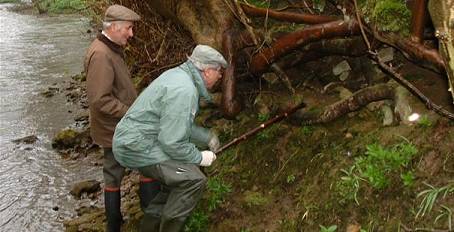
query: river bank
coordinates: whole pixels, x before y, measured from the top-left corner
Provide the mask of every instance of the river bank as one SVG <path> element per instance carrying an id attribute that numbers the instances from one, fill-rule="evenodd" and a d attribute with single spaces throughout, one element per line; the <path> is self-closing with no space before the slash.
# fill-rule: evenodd
<path id="1" fill-rule="evenodd" d="M 49 17 L 45 15 L 24 14 L 11 11 L 12 4 L 0 4 L 0 21 L 5 22 L 0 29 L 0 71 L 0 92 L 1 96 L 0 107 L 0 143 L 0 183 L 1 193 L 0 202 L 0 227 L 2 231 L 63 231 L 62 221 L 75 215 L 73 206 L 76 202 L 69 192 L 71 185 L 81 178 L 99 178 L 98 169 L 83 167 L 84 161 L 64 161 L 51 147 L 51 140 L 57 132 L 74 123 L 73 119 L 78 113 L 78 108 L 67 102 L 63 90 L 70 85 L 67 77 L 81 72 L 84 49 L 91 40 L 91 36 L 85 32 L 89 26 L 89 20 L 79 15 L 69 15 Z M 42 94 L 50 90 L 55 95 L 51 98 L 47 98 Z M 20 140 L 25 137 L 32 138 L 28 140 Z"/>
<path id="2" fill-rule="evenodd" d="M 424 227 L 450 231 L 452 218 L 451 210 L 454 206 L 454 122 L 441 117 L 429 110 L 416 98 L 407 93 L 406 101 L 413 112 L 417 112 L 423 119 L 415 122 L 394 121 L 390 124 L 383 110 L 385 102 L 375 103 L 328 123 L 306 126 L 302 122 L 284 121 L 265 130 L 254 137 L 230 149 L 217 159 L 213 167 L 207 169 L 209 180 L 206 193 L 187 225 L 186 231 L 327 231 L 319 228 L 337 227 L 339 231 L 388 231 L 411 230 Z M 217 108 L 203 108 L 197 122 L 219 132 L 223 144 L 227 142 L 275 114 L 282 106 L 295 103 L 302 99 L 308 104 L 310 110 L 335 102 L 346 97 L 346 89 L 340 88 L 315 97 L 312 90 L 300 85 L 295 96 L 290 94 L 281 84 L 262 85 L 262 94 L 250 100 L 241 114 L 233 120 L 222 119 Z M 103 213 L 102 195 L 99 191 L 83 195 L 77 210 L 78 217 L 64 222 L 67 231 L 103 231 L 105 221 Z M 137 191 L 137 174 L 131 171 L 122 185 L 122 212 L 125 218 L 124 231 L 136 231 L 141 215 Z M 100 151 L 86 150 L 86 154 L 78 157 L 89 157 L 101 160 Z M 426 200 L 430 191 L 439 191 L 440 195 L 436 197 L 431 205 Z M 101 165 L 98 161 L 92 165 Z"/>
<path id="3" fill-rule="evenodd" d="M 218 158 L 213 166 L 207 169 L 209 180 L 206 193 L 187 225 L 186 231 L 239 231 L 243 232 L 262 231 L 416 231 L 422 228 L 426 230 L 452 231 L 454 203 L 454 123 L 430 111 L 416 98 L 376 68 L 366 56 L 351 58 L 332 56 L 288 70 L 290 86 L 294 86 L 294 95 L 272 74 L 265 76 L 259 85 L 248 79 L 240 84 L 239 91 L 244 101 L 244 110 L 232 120 L 224 119 L 218 108 L 204 108 L 197 120 L 202 125 L 215 129 L 220 135 L 222 143 L 226 143 L 301 100 L 308 105 L 304 112 L 318 112 L 330 105 L 352 97 L 352 93 L 360 87 L 386 84 L 397 90 L 396 99 L 378 101 L 328 122 L 317 124 L 308 124 L 303 120 L 290 120 L 279 123 L 227 151 Z M 82 183 L 75 195 L 81 199 L 75 204 L 77 216 L 64 222 L 67 231 L 103 231 L 105 220 L 103 213 L 102 184 L 95 177 L 94 182 Z M 390 48 L 387 53 L 396 67 L 403 67 L 404 75 L 435 101 L 448 109 L 452 109 L 443 79 L 431 72 L 414 66 Z M 60 151 L 66 160 L 88 161 L 86 168 L 100 168 L 102 155 L 98 147 L 92 146 L 87 136 L 87 126 L 62 133 L 74 138 Z M 141 214 L 137 196 L 137 174 L 131 171 L 122 184 L 122 212 L 125 218 L 124 231 L 136 231 Z M 79 92 L 71 98 L 74 103 L 84 102 L 83 81 L 73 85 Z M 419 120 L 412 121 L 407 118 L 413 113 L 419 114 Z M 134 74 L 140 78 L 141 69 L 135 66 Z M 184 52 L 170 53 L 175 57 L 184 57 Z M 341 64 L 345 67 L 340 72 L 333 71 Z M 81 123 L 86 125 L 86 116 Z"/>

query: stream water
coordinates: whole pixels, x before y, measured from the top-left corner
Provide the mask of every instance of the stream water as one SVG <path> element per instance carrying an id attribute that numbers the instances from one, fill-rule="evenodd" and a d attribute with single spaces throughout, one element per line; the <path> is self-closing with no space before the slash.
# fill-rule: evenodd
<path id="1" fill-rule="evenodd" d="M 77 111 L 77 107 L 67 102 L 63 93 L 47 99 L 41 93 L 51 86 L 61 86 L 69 77 L 82 71 L 83 55 L 91 40 L 91 35 L 86 33 L 89 23 L 87 19 L 77 15 L 66 15 L 50 17 L 15 13 L 8 10 L 9 4 L 0 4 L 0 231 L 64 231 L 63 220 L 74 215 L 75 200 L 69 193 L 71 185 L 75 182 L 87 179 L 102 179 L 101 170 L 90 165 L 84 165 L 84 161 L 72 161 L 64 160 L 52 149 L 50 144 L 53 136 L 60 130 L 74 123 L 74 115 Z M 15 144 L 12 140 L 35 134 L 39 138 L 35 144 Z"/>

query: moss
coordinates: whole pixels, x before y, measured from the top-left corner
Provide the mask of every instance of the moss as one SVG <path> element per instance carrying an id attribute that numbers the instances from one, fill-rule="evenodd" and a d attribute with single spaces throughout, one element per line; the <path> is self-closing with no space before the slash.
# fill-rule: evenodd
<path id="1" fill-rule="evenodd" d="M 409 10 L 406 6 L 404 1 L 398 0 L 379 0 L 373 8 L 372 15 L 374 21 L 378 26 L 381 31 L 399 32 L 405 35 L 409 35 L 409 29 L 411 16 L 411 12 Z"/>
<path id="2" fill-rule="evenodd" d="M 78 137 L 80 133 L 72 129 L 66 129 L 61 131 L 53 138 L 52 143 L 52 147 L 58 149 L 62 149 L 71 148 L 80 143 L 80 141 Z"/>
<path id="3" fill-rule="evenodd" d="M 259 192 L 250 191 L 246 191 L 244 194 L 244 198 L 243 198 L 245 202 L 248 207 L 257 207 L 266 205 L 269 201 L 269 199 L 261 193 Z"/>

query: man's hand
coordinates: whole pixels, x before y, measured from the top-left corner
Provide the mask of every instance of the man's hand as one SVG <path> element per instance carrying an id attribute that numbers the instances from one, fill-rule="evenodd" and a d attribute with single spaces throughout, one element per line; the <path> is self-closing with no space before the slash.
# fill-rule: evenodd
<path id="1" fill-rule="evenodd" d="M 212 131 L 210 131 L 210 135 L 208 145 L 209 149 L 213 152 L 216 152 L 220 147 L 220 142 L 218 137 L 216 133 Z"/>
<path id="2" fill-rule="evenodd" d="M 200 166 L 210 166 L 215 159 L 216 161 L 216 156 L 212 151 L 208 151 L 206 150 L 201 152 L 202 156 L 202 160 L 201 161 Z"/>

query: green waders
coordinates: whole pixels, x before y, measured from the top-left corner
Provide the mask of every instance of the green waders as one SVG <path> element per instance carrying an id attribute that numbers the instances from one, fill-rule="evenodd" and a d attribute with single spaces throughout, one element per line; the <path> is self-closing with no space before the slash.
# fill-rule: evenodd
<path id="1" fill-rule="evenodd" d="M 199 166 L 194 164 L 186 164 L 171 160 L 169 160 L 158 164 L 139 168 L 140 173 L 144 176 L 156 179 L 162 184 L 162 191 L 149 203 L 144 212 L 144 216 L 142 220 L 140 232 L 180 232 L 184 227 L 185 220 L 189 216 L 201 197 L 206 184 L 207 178 L 200 170 Z"/>

